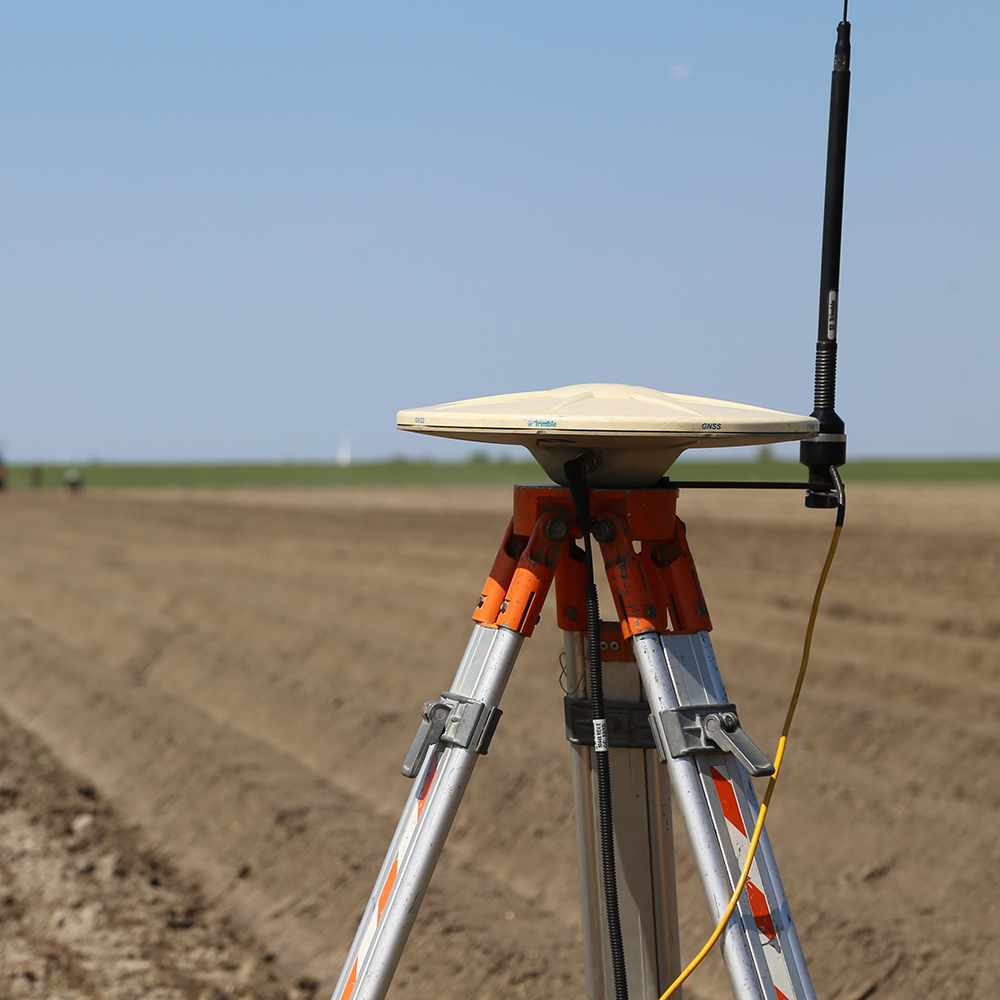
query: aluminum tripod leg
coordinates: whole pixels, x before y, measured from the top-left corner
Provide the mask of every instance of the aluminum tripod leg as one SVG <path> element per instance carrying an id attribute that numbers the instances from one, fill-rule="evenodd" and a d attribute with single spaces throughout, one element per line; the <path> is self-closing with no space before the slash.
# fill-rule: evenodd
<path id="1" fill-rule="evenodd" d="M 748 775 L 732 754 L 714 752 L 683 756 L 666 756 L 671 782 L 685 825 L 712 917 L 720 920 L 735 886 L 759 807 Z M 723 956 L 736 1000 L 816 1000 L 765 830 L 760 841 L 746 889 L 722 939 Z M 647 632 L 633 637 L 633 649 L 642 677 L 646 696 L 654 716 L 684 706 L 720 705 L 728 702 L 707 631 L 694 634 Z"/>
<path id="2" fill-rule="evenodd" d="M 609 752 L 612 787 L 614 836 L 619 895 L 618 902 L 630 1000 L 657 1000 L 680 971 L 669 780 L 655 750 L 612 746 Z M 590 745 L 571 745 L 587 1000 L 604 1000 L 615 995 L 606 920 L 600 856 L 600 841 L 594 751 Z M 638 703 L 641 699 L 641 683 L 635 662 L 604 662 L 604 696 L 610 702 Z M 584 633 L 564 632 L 566 688 L 585 697 Z M 644 722 L 649 710 L 647 706 L 639 714 Z"/>
<path id="3" fill-rule="evenodd" d="M 448 744 L 449 730 L 445 729 L 443 738 L 428 746 L 368 904 L 333 995 L 333 1000 L 382 1000 L 386 994 L 419 907 L 477 759 L 476 745 L 501 697 L 524 638 L 513 630 L 476 624 L 451 689 L 442 696 L 442 702 L 458 706 L 452 717 L 452 739 L 467 746 Z M 470 706 L 471 710 L 463 713 L 462 706 Z"/>

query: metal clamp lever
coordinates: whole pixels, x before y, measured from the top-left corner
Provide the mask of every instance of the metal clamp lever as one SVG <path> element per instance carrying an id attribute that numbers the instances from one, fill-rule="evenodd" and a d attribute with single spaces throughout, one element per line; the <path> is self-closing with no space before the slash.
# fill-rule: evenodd
<path id="1" fill-rule="evenodd" d="M 477 753 L 485 754 L 502 711 L 494 706 L 487 715 L 485 726 L 480 729 L 479 724 L 485 709 L 484 703 L 450 692 L 443 692 L 439 701 L 427 701 L 422 708 L 422 720 L 402 767 L 402 774 L 410 779 L 416 777 L 430 748 L 440 743 L 468 749 L 472 744 L 473 738 L 479 731 L 479 738 L 475 748 Z"/>
<path id="2" fill-rule="evenodd" d="M 682 706 L 651 714 L 649 718 L 660 759 L 664 762 L 668 755 L 675 758 L 702 753 L 716 753 L 720 751 L 733 754 L 750 775 L 757 777 L 769 776 L 774 773 L 774 766 L 766 756 L 742 730 L 734 704 L 714 704 Z"/>

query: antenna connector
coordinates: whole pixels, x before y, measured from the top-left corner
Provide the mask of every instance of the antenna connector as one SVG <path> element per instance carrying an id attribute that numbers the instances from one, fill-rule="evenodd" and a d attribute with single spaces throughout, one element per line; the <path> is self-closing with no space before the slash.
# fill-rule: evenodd
<path id="1" fill-rule="evenodd" d="M 805 506 L 809 508 L 832 509 L 838 506 L 836 485 L 831 474 L 831 468 L 839 468 L 847 462 L 847 439 L 843 420 L 832 410 L 814 410 L 812 416 L 820 422 L 820 433 L 814 437 L 801 441 L 799 461 L 808 468 L 808 483 L 816 483 L 817 489 L 806 491 Z"/>

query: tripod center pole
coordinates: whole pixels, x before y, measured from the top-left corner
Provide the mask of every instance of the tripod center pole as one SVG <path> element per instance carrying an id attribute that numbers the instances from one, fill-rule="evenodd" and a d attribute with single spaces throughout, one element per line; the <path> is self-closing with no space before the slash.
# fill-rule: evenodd
<path id="1" fill-rule="evenodd" d="M 591 536 L 593 527 L 587 478 L 588 459 L 592 463 L 592 457 L 585 454 L 564 464 L 585 549 L 587 580 L 584 590 L 587 615 L 587 651 L 589 666 L 589 696 L 592 703 L 595 759 L 598 789 L 599 824 L 601 833 L 602 873 L 616 1000 L 629 1000 L 620 921 L 614 851 L 614 832 L 612 815 L 611 782 L 600 645 L 600 620 L 598 594 L 595 579 Z"/>

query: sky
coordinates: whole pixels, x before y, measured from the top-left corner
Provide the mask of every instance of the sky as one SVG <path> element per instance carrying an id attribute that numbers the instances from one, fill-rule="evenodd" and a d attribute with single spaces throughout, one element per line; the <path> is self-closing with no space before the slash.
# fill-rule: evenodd
<path id="1" fill-rule="evenodd" d="M 412 2 L 63 2 L 8 0 L 0 8 L 0 440 L 8 461 L 328 460 L 349 440 L 356 460 L 402 455 L 458 459 L 481 447 L 398 432 L 396 410 L 477 396 L 588 382 L 622 382 L 808 413 L 811 406 L 830 78 L 840 3 L 825 1 Z M 853 1 L 852 85 L 840 302 L 838 405 L 854 456 L 1000 456 L 997 426 L 1000 127 L 1000 4 Z"/>

